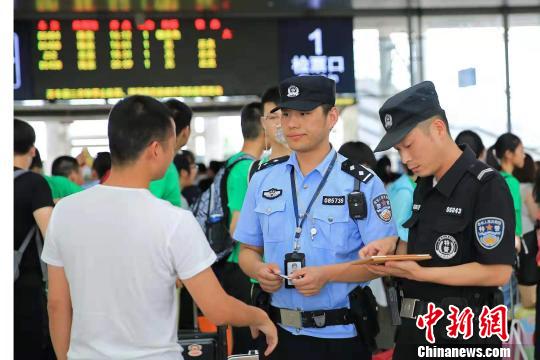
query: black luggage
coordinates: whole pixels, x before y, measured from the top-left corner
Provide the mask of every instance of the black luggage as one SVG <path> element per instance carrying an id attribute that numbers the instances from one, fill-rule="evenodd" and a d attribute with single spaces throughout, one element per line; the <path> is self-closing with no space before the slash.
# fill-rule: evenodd
<path id="1" fill-rule="evenodd" d="M 227 344 L 227 326 L 218 326 L 216 333 L 204 333 L 199 331 L 197 318 L 198 316 L 198 308 L 194 301 L 192 301 L 192 307 L 189 311 L 189 315 L 193 317 L 192 322 L 195 329 L 185 329 L 179 328 L 178 337 L 178 341 L 183 349 L 182 355 L 185 360 L 197 359 L 198 360 L 227 360 L 228 347 Z M 180 319 L 182 319 L 182 308 L 180 308 Z M 181 290 L 186 291 L 186 289 Z"/>
<path id="2" fill-rule="evenodd" d="M 182 355 L 185 360 L 189 360 L 193 359 L 200 360 L 227 360 L 227 345 L 226 326 L 219 326 L 217 333 L 203 333 L 196 330 L 179 330 L 179 343 L 183 349 Z"/>

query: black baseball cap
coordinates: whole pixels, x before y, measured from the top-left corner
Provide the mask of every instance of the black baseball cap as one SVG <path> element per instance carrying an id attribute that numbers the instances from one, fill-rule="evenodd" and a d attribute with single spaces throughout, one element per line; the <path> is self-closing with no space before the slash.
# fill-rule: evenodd
<path id="1" fill-rule="evenodd" d="M 377 152 L 387 150 L 403 140 L 408 133 L 415 128 L 417 124 L 428 119 L 436 115 L 442 115 L 445 119 L 445 112 L 440 106 L 437 93 L 434 84 L 429 81 L 424 81 L 409 88 L 389 98 L 382 106 L 379 111 L 379 116 L 386 133 L 374 151 Z"/>
<path id="2" fill-rule="evenodd" d="M 335 81 L 324 76 L 315 75 L 317 76 L 297 76 L 288 78 L 282 81 L 279 86 L 280 101 L 277 107 L 271 110 L 271 113 L 283 108 L 301 111 L 310 111 L 320 105 L 324 104 L 335 105 L 336 89 Z"/>

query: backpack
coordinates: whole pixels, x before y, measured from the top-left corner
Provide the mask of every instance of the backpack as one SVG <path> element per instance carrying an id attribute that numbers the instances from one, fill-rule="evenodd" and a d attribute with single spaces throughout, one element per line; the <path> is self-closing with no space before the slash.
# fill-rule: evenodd
<path id="1" fill-rule="evenodd" d="M 230 164 L 226 165 L 218 171 L 210 188 L 203 192 L 199 198 L 192 206 L 192 210 L 195 217 L 202 228 L 207 238 L 212 249 L 216 254 L 218 261 L 229 255 L 232 251 L 234 242 L 229 231 L 230 212 L 228 206 L 227 181 L 229 175 L 234 166 L 240 162 L 246 160 L 255 160 L 251 155 L 242 155 Z"/>
<path id="2" fill-rule="evenodd" d="M 25 238 L 22 244 L 18 250 L 14 250 L 14 282 L 19 278 L 20 272 L 19 266 L 25 252 L 31 240 L 35 239 L 38 252 L 38 258 L 41 255 L 43 246 L 42 243 L 40 232 L 37 225 L 32 226 Z M 42 272 L 43 280 L 45 283 L 47 280 L 47 271 L 46 266 L 43 261 L 39 258 L 39 260 Z M 28 172 L 28 170 L 21 170 L 23 169 L 14 171 L 14 181 L 22 175 Z"/>

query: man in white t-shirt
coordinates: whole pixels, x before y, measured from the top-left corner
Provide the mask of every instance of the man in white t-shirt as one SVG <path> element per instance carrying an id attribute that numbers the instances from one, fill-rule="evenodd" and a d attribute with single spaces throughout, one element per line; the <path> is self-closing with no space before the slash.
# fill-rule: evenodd
<path id="1" fill-rule="evenodd" d="M 190 212 L 180 209 L 154 197 L 147 189 L 151 180 L 161 178 L 173 158 L 175 141 L 174 123 L 166 107 L 155 99 L 144 96 L 131 96 L 117 103 L 109 115 L 108 134 L 112 160 L 111 175 L 105 183 L 61 200 L 54 210 L 47 232 L 42 258 L 48 264 L 49 274 L 49 297 L 48 302 L 51 336 L 58 359 L 142 359 L 181 360 L 181 348 L 177 342 L 177 318 L 178 300 L 175 294 L 175 280 L 180 278 L 206 316 L 216 324 L 230 324 L 234 326 L 251 326 L 253 335 L 263 332 L 268 340 L 268 352 L 272 351 L 277 342 L 276 329 L 262 310 L 248 306 L 227 295 L 219 284 L 210 268 L 216 258 L 198 224 Z"/>

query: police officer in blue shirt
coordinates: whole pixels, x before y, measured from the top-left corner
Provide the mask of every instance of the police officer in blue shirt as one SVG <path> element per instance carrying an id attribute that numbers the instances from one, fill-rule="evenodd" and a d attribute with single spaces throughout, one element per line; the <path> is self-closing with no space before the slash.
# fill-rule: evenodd
<path id="1" fill-rule="evenodd" d="M 272 319 L 279 324 L 279 345 L 269 359 L 287 360 L 348 359 L 371 359 L 371 353 L 356 328 L 349 295 L 362 288 L 375 276 L 362 266 L 351 266 L 348 262 L 357 259 L 359 249 L 372 241 L 385 238 L 397 239 L 389 201 L 382 182 L 374 173 L 361 165 L 348 160 L 334 150 L 329 141 L 329 134 L 338 119 L 338 112 L 335 106 L 335 82 L 323 76 L 305 76 L 286 79 L 280 85 L 280 102 L 275 110 L 282 109 L 282 127 L 292 152 L 291 156 L 275 159 L 261 167 L 251 180 L 234 236 L 242 245 L 239 260 L 240 266 L 247 275 L 258 280 L 262 289 L 272 295 L 268 310 Z"/>

